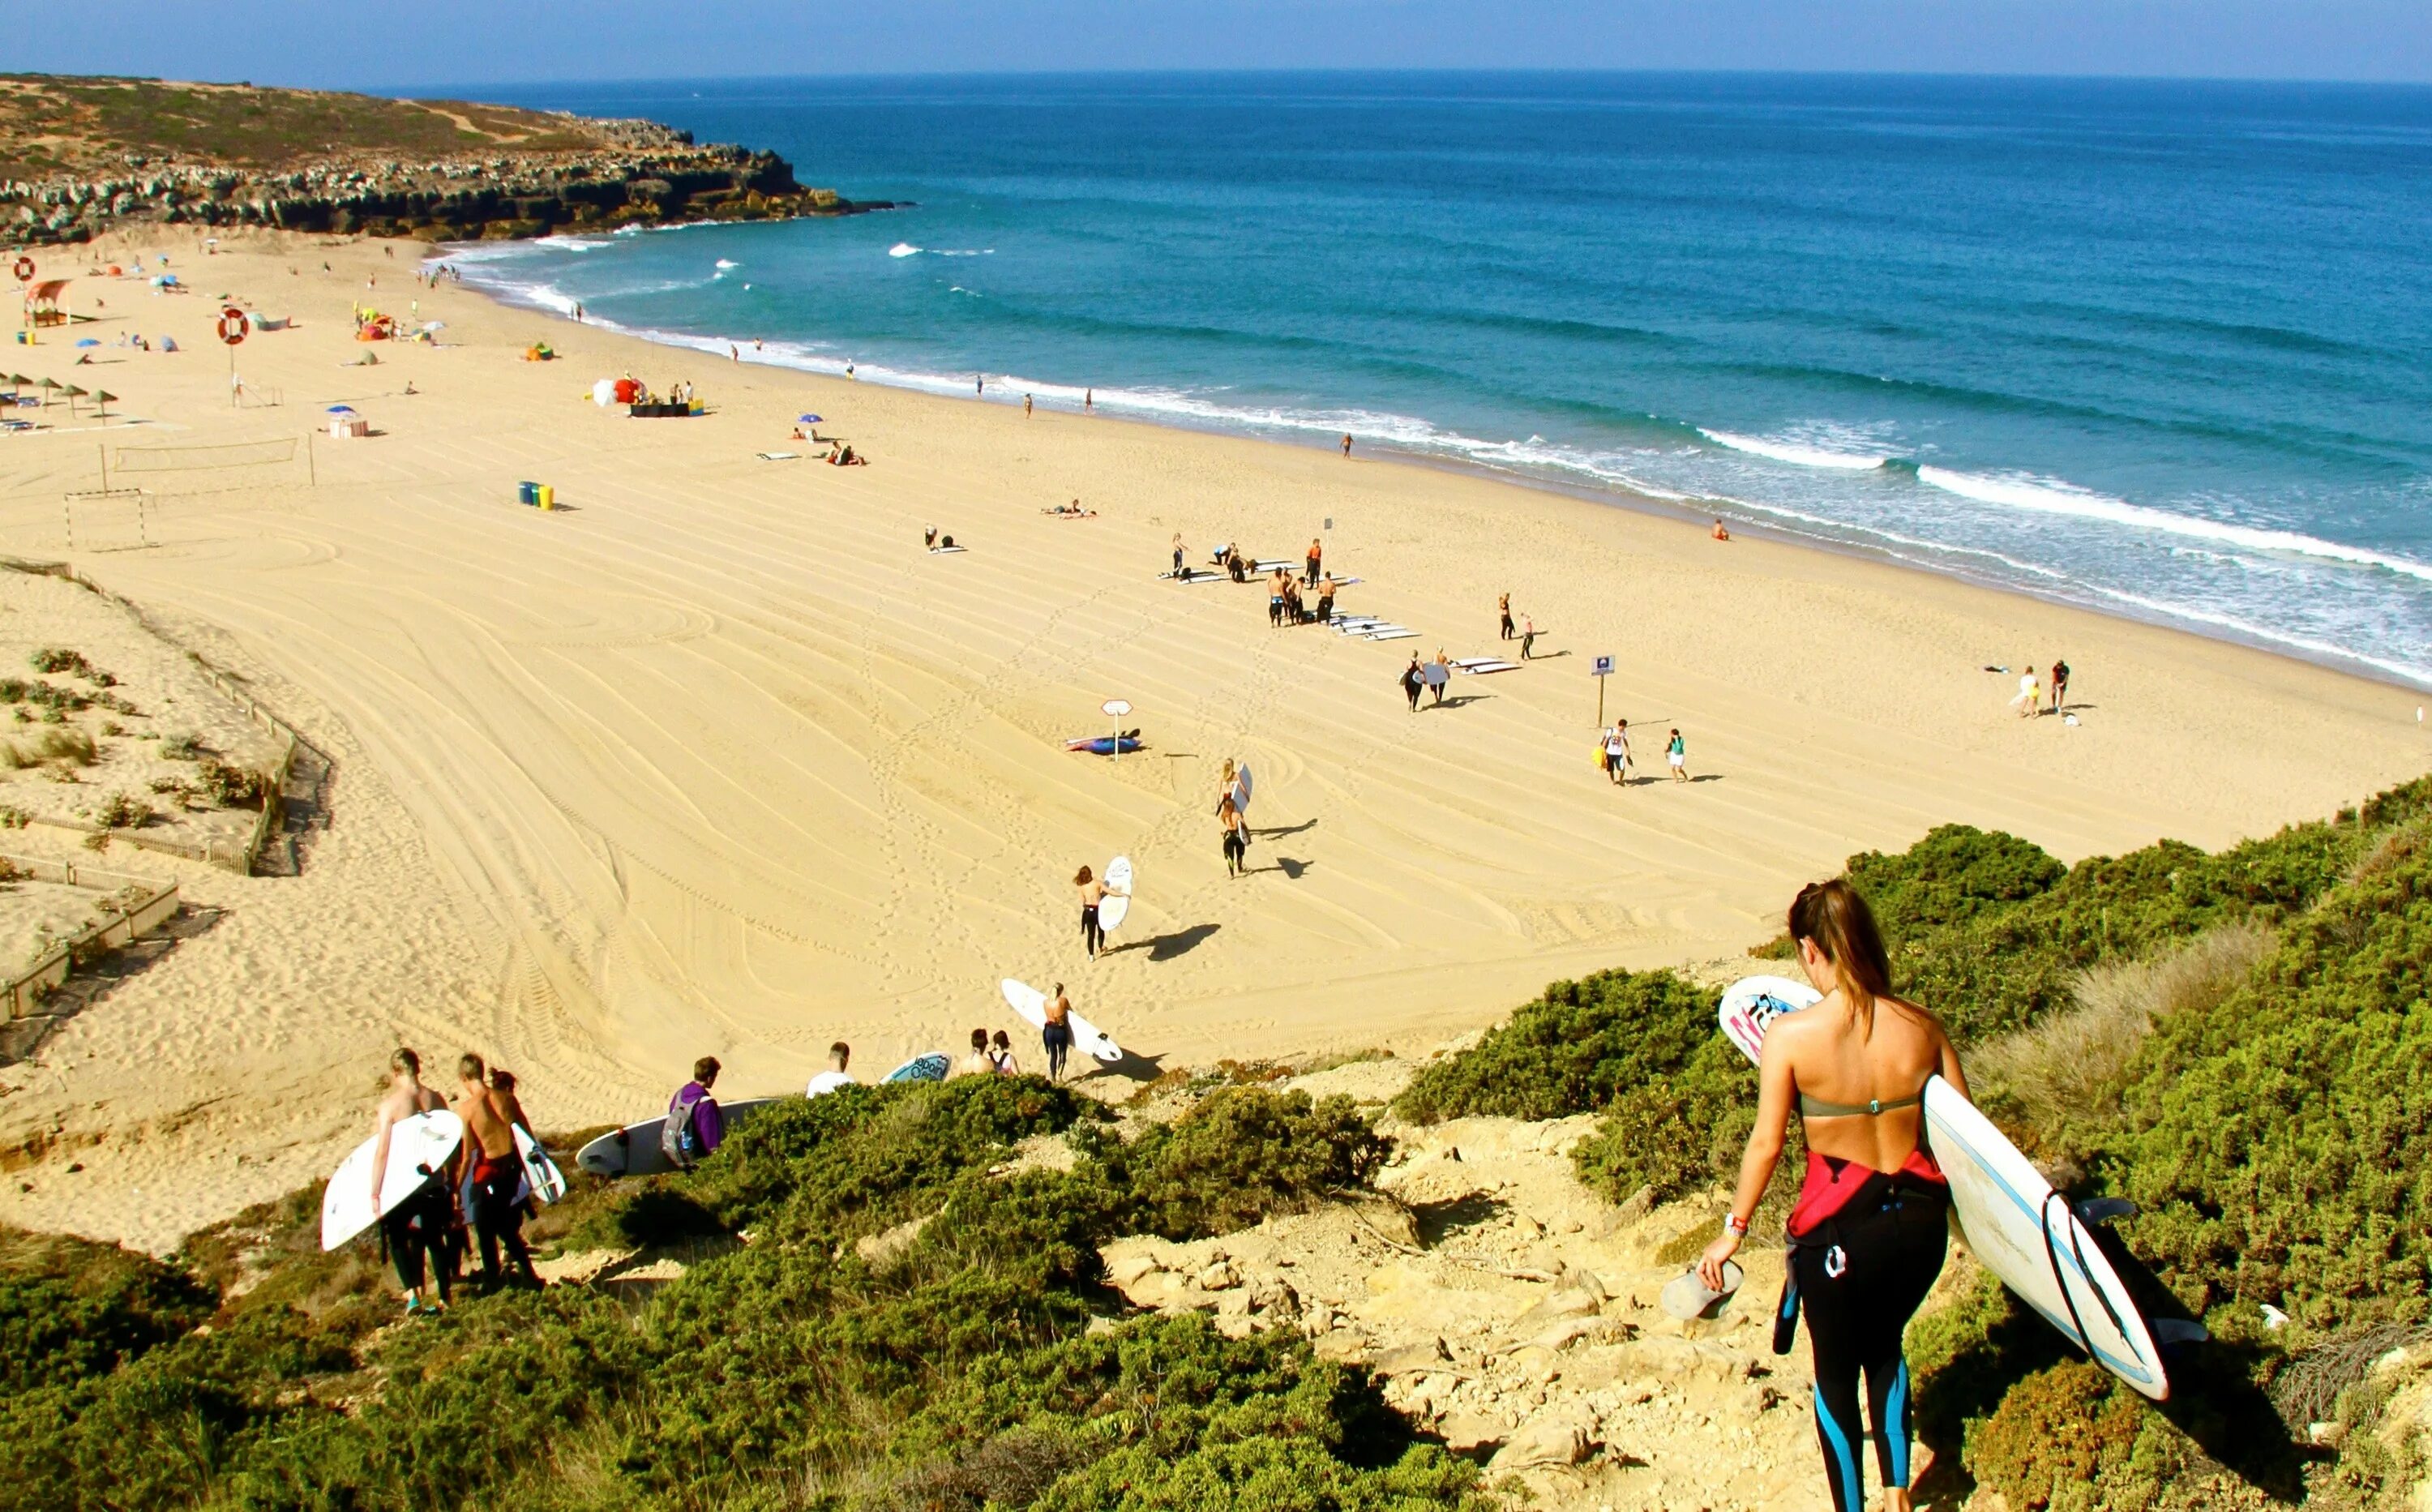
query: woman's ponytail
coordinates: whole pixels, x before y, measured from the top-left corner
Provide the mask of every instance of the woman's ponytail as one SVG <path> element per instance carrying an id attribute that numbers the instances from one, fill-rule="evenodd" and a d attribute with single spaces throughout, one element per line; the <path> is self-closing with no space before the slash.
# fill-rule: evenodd
<path id="1" fill-rule="evenodd" d="M 1837 985 L 1851 1013 L 1862 1022 L 1870 1038 L 1875 999 L 1891 995 L 1890 966 L 1878 926 L 1863 896 L 1844 879 L 1835 878 L 1803 888 L 1788 909 L 1787 926 L 1794 940 L 1814 942 L 1833 967 Z"/>

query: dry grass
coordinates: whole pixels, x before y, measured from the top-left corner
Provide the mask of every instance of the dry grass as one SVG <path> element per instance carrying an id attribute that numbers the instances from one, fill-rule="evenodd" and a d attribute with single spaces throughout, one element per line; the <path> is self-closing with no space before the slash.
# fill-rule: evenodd
<path id="1" fill-rule="evenodd" d="M 2042 1130 L 2055 1130 L 2083 1116 L 2115 1113 L 2128 1063 L 2154 1023 L 2183 1011 L 2209 1011 L 2249 979 L 2256 966 L 2277 946 L 2277 936 L 2257 926 L 2243 922 L 2208 932 L 2175 951 L 2134 961 L 2102 966 L 2079 975 L 2073 1007 L 1976 1049 L 1968 1056 L 1971 1075 L 2017 1098 Z"/>
<path id="2" fill-rule="evenodd" d="M 60 760 L 82 766 L 93 765 L 98 754 L 92 735 L 78 728 L 61 726 L 45 729 L 28 736 L 0 740 L 0 765 L 15 771 Z"/>

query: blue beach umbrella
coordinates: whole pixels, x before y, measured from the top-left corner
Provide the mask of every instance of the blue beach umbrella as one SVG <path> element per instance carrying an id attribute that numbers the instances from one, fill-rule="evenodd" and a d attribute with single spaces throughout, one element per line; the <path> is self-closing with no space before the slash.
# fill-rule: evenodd
<path id="1" fill-rule="evenodd" d="M 806 424 L 813 424 L 819 423 L 823 420 L 823 416 L 812 414 L 805 414 L 798 416 L 798 423 Z"/>
<path id="2" fill-rule="evenodd" d="M 326 413 L 336 415 L 356 413 L 351 405 L 339 404 L 329 407 Z"/>
<path id="3" fill-rule="evenodd" d="M 76 348 L 94 348 L 100 345 L 99 341 L 94 338 L 80 338 L 74 343 Z"/>

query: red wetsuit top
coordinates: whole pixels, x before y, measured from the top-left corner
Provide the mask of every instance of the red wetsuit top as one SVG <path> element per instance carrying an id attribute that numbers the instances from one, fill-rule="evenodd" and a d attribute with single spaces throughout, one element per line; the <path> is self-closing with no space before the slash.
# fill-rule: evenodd
<path id="1" fill-rule="evenodd" d="M 1889 1173 L 1879 1172 L 1860 1162 L 1823 1155 L 1811 1148 L 1799 1194 L 1786 1227 L 1792 1238 L 1804 1236 L 1857 1201 L 1870 1187 L 1879 1192 L 1904 1179 L 1947 1188 L 1947 1179 L 1930 1155 L 1921 1148 L 1913 1150 L 1901 1166 Z"/>

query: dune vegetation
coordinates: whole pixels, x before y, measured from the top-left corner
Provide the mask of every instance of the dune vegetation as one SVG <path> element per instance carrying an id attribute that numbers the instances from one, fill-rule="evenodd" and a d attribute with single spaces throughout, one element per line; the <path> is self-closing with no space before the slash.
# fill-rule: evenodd
<path id="1" fill-rule="evenodd" d="M 0 1239 L 0 1439 L 11 1447 L 0 1506 L 374 1509 L 512 1504 L 545 1512 L 646 1508 L 1430 1508 L 1494 1504 L 1476 1466 L 1418 1436 L 1361 1368 L 1320 1359 L 1287 1329 L 1229 1338 L 1204 1317 L 1134 1315 L 1102 1276 L 1097 1247 L 1122 1233 L 1205 1238 L 1364 1188 L 1390 1148 L 1351 1102 L 1251 1086 L 1216 1090 L 1175 1123 L 1126 1133 L 1100 1104 L 1035 1079 L 968 1079 L 937 1086 L 859 1088 L 770 1111 L 691 1174 L 579 1188 L 535 1228 L 556 1249 L 682 1257 L 680 1276 L 464 1299 L 441 1321 L 404 1326 L 370 1245 L 317 1252 L 311 1190 L 197 1235 L 171 1261 L 31 1234 Z M 2129 1197 L 2142 1213 L 2119 1226 L 2153 1311 L 2204 1319 L 2213 1339 L 2179 1358 L 2173 1402 L 2158 1409 L 2115 1385 L 1988 1279 L 1920 1317 L 1910 1334 L 1921 1434 L 2012 1509 L 2377 1503 L 2421 1470 L 2373 1425 L 2386 1398 L 2373 1362 L 2426 1335 L 2432 1181 L 2432 779 L 2213 856 L 2172 842 L 2066 867 L 2017 839 L 1955 827 L 1848 863 L 1883 915 L 1904 988 L 1945 1016 L 1975 1069 L 1981 1103 L 2074 1195 Z M 1712 993 L 1662 971 L 1558 982 L 1471 1049 L 1429 1064 L 1400 1098 L 1404 1117 L 1603 1115 L 1574 1158 L 1582 1179 L 1613 1200 L 1707 1199 L 1729 1177 L 1748 1121 L 1753 1075 L 1713 1029 Z"/>

